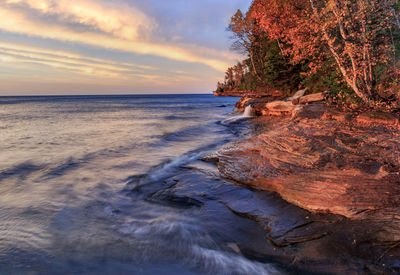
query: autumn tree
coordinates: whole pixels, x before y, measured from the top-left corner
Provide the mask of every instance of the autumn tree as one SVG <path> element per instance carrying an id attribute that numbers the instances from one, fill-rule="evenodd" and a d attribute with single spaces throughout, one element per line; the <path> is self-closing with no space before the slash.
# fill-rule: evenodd
<path id="1" fill-rule="evenodd" d="M 313 90 L 333 89 L 333 93 L 341 91 L 350 94 L 355 93 L 362 101 L 371 106 L 382 99 L 387 100 L 394 95 L 400 104 L 400 0 L 254 0 L 245 16 L 239 9 L 232 18 L 228 28 L 232 32 L 234 41 L 232 48 L 249 56 L 244 61 L 247 71 L 242 73 L 239 64 L 227 70 L 224 89 L 245 89 L 270 88 L 290 92 L 301 84 L 311 85 Z"/>
<path id="2" fill-rule="evenodd" d="M 334 58 L 336 67 L 340 70 L 344 80 L 363 101 L 371 105 L 378 98 L 377 91 L 377 79 L 380 67 L 386 67 L 390 64 L 396 64 L 396 43 L 392 32 L 398 32 L 399 28 L 398 21 L 398 1 L 390 0 L 266 0 L 255 0 L 250 9 L 251 16 L 270 39 L 275 39 L 279 44 L 284 55 L 294 63 L 298 63 L 306 60 L 310 69 L 309 73 L 314 72 L 325 65 L 330 56 Z"/>
<path id="3" fill-rule="evenodd" d="M 344 78 L 349 85 L 364 102 L 369 103 L 377 99 L 376 87 L 376 74 L 374 69 L 379 65 L 387 67 L 393 62 L 393 57 L 394 49 L 389 46 L 391 43 L 388 38 L 387 34 L 391 27 L 386 24 L 386 19 L 390 17 L 391 10 L 390 5 L 390 1 L 374 1 L 370 0 L 342 1 L 335 0 L 321 1 L 310 0 L 314 15 L 315 21 L 321 23 L 321 32 Z"/>
<path id="4" fill-rule="evenodd" d="M 245 17 L 241 11 L 242 10 L 238 10 L 232 18 L 230 23 L 227 29 L 232 32 L 233 35 L 232 38 L 234 41 L 232 45 L 232 49 L 237 51 L 243 54 L 248 54 L 250 59 L 251 63 L 252 70 L 255 76 L 260 80 L 261 80 L 255 64 L 255 55 L 254 48 L 257 35 L 256 32 L 256 26 L 252 18 L 246 14 Z"/>

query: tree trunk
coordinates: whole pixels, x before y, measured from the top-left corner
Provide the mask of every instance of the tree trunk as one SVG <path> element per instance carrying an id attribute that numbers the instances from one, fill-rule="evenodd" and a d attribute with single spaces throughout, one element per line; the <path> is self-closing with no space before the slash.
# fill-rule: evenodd
<path id="1" fill-rule="evenodd" d="M 279 38 L 276 39 L 276 40 L 279 48 L 281 52 L 282 57 L 285 59 L 286 59 L 285 55 L 284 54 L 283 49 L 279 40 Z"/>
<path id="2" fill-rule="evenodd" d="M 400 20 L 398 14 L 397 14 L 395 9 L 392 7 L 391 6 L 391 10 L 395 19 L 396 24 L 399 29 L 400 27 Z"/>
<path id="3" fill-rule="evenodd" d="M 395 42 L 392 29 L 392 26 L 389 26 L 389 29 L 392 43 L 393 47 L 393 66 L 396 66 L 396 53 Z"/>
<path id="4" fill-rule="evenodd" d="M 361 20 L 362 42 L 361 42 L 363 46 L 363 61 L 362 65 L 364 76 L 364 80 L 366 87 L 368 93 L 370 97 L 372 96 L 373 82 L 374 82 L 372 68 L 372 64 L 371 62 L 369 44 L 367 32 L 367 19 L 365 14 L 365 10 L 362 10 Z M 361 9 L 362 3 L 358 0 L 359 9 Z"/>
<path id="5" fill-rule="evenodd" d="M 335 38 L 330 37 L 326 28 L 322 21 L 320 22 L 322 34 L 328 45 L 329 49 L 334 57 L 335 61 L 346 82 L 353 90 L 366 104 L 371 105 L 372 101 L 369 93 L 365 91 L 367 88 L 365 90 L 358 85 L 357 81 L 359 76 L 358 67 L 355 60 L 355 56 L 346 47 L 353 47 L 348 44 L 346 46 L 347 35 L 344 29 L 344 25 L 337 10 L 334 10 L 335 17 L 337 18 L 340 32 L 345 44 L 345 52 L 349 56 L 351 63 L 351 68 L 346 68 L 346 65 L 339 52 L 336 50 L 335 43 Z M 314 14 L 317 19 L 320 20 L 319 12 L 315 4 L 314 0 L 309 0 Z M 336 5 L 338 3 L 335 1 Z"/>
<path id="6" fill-rule="evenodd" d="M 257 77 L 257 79 L 261 81 L 262 80 L 257 71 L 255 65 L 253 56 L 253 52 L 250 48 L 249 51 L 249 53 L 251 62 L 255 76 Z"/>

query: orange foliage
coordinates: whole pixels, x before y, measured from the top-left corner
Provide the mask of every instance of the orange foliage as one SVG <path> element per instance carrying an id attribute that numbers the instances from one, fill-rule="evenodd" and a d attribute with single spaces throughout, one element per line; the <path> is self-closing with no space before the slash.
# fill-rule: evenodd
<path id="1" fill-rule="evenodd" d="M 375 69 L 378 65 L 389 66 L 395 62 L 394 45 L 391 41 L 388 33 L 392 33 L 392 28 L 399 28 L 397 15 L 393 7 L 395 1 L 390 0 L 262 0 L 255 0 L 250 9 L 251 16 L 267 37 L 276 40 L 284 45 L 282 51 L 294 64 L 305 60 L 309 60 L 310 73 L 314 72 L 321 67 L 328 57 L 333 57 L 346 82 L 363 101 L 371 106 L 378 96 L 376 88 Z"/>

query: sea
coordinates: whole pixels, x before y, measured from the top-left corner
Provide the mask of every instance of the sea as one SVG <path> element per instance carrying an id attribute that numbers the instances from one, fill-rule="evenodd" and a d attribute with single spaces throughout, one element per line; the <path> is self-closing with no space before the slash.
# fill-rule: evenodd
<path id="1" fill-rule="evenodd" d="M 276 264 L 246 256 L 240 249 L 240 244 L 265 242 L 265 233 L 257 223 L 231 213 L 218 197 L 232 189 L 235 184 L 219 177 L 215 164 L 203 161 L 204 157 L 252 133 L 254 129 L 246 115 L 234 112 L 234 105 L 238 98 L 216 97 L 209 95 L 114 95 L 110 96 L 56 96 L 0 97 L 0 274 L 281 274 Z M 178 182 L 178 176 L 187 180 L 179 182 L 186 193 L 180 196 L 158 195 L 166 188 L 173 188 L 170 182 Z M 190 192 L 196 193 L 197 199 L 191 197 Z"/>

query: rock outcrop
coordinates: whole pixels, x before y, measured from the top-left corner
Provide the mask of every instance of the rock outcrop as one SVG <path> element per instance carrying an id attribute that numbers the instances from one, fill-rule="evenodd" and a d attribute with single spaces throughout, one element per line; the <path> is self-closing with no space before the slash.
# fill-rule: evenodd
<path id="1" fill-rule="evenodd" d="M 247 106 L 251 106 L 255 114 L 263 116 L 284 116 L 295 117 L 299 112 L 302 108 L 302 106 L 307 104 L 324 100 L 326 96 L 326 92 L 307 95 L 305 95 L 306 89 L 298 91 L 291 97 L 283 99 L 281 96 L 270 96 L 254 97 L 250 95 L 243 96 L 236 104 L 236 109 L 243 112 Z"/>
<path id="2" fill-rule="evenodd" d="M 213 92 L 214 96 L 221 96 L 242 97 L 250 97 L 254 98 L 261 97 L 266 97 L 270 96 L 275 97 L 280 97 L 284 96 L 284 92 L 277 90 L 272 90 L 268 88 L 261 88 L 257 90 L 233 90 L 221 91 L 217 91 Z"/>
<path id="3" fill-rule="evenodd" d="M 268 231 L 267 238 L 275 247 L 272 252 L 262 252 L 237 245 L 238 251 L 251 257 L 283 259 L 288 255 L 293 258 L 289 265 L 310 272 L 329 274 L 398 274 L 400 267 L 400 125 L 398 115 L 371 111 L 345 112 L 322 104 L 327 93 L 309 94 L 304 90 L 287 99 L 270 95 L 258 97 L 246 94 L 235 106 L 241 111 L 251 105 L 253 114 L 260 116 L 252 119 L 257 135 L 228 146 L 206 159 L 216 164 L 222 176 L 243 186 L 251 187 L 249 192 L 266 191 L 263 197 L 252 197 L 224 203 L 234 214 L 257 221 Z M 284 199 L 285 203 L 280 202 L 277 198 Z"/>
<path id="4" fill-rule="evenodd" d="M 133 178 L 129 186 L 135 186 L 128 193 L 135 198 L 139 195 L 149 202 L 176 209 L 176 211 L 190 213 L 191 217 L 202 221 L 201 226 L 209 229 L 213 242 L 217 240 L 219 245 L 231 255 L 242 255 L 250 259 L 275 264 L 281 267 L 289 274 L 393 274 L 400 271 L 400 248 L 397 236 L 400 229 L 400 218 L 396 209 L 385 211 L 385 215 L 378 211 L 365 212 L 363 220 L 350 220 L 341 216 L 309 212 L 285 201 L 277 193 L 254 190 L 221 177 L 214 165 L 195 161 L 176 169 L 174 175 L 163 180 L 150 181 L 140 185 L 140 177 Z M 202 159 L 213 163 L 217 158 L 212 154 Z"/>
<path id="5" fill-rule="evenodd" d="M 294 105 L 299 104 L 306 104 L 319 101 L 323 101 L 325 99 L 326 95 L 326 93 L 315 93 L 317 94 L 312 94 L 296 98 L 292 99 L 292 102 Z"/>
<path id="6" fill-rule="evenodd" d="M 400 207 L 400 136 L 398 116 L 372 113 L 350 114 L 346 117 L 341 117 L 336 110 L 329 108 L 322 104 L 315 103 L 305 106 L 294 117 L 263 117 L 257 119 L 264 129 L 260 135 L 238 143 L 234 150 L 220 151 L 218 167 L 225 177 L 260 190 L 266 190 L 278 193 L 287 201 L 310 211 L 338 214 L 354 219 L 363 219 L 363 212 Z M 288 101 L 266 103 L 267 112 L 289 113 L 297 106 Z"/>

